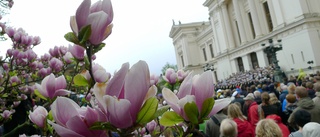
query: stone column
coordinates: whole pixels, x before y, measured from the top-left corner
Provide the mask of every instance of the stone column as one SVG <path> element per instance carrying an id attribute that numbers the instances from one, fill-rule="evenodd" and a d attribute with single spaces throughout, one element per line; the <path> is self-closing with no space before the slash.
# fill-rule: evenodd
<path id="1" fill-rule="evenodd" d="M 248 0 L 250 11 L 251 15 L 254 28 L 255 34 L 256 34 L 256 38 L 260 37 L 262 36 L 260 23 L 257 10 L 255 4 L 255 0 Z"/>
<path id="2" fill-rule="evenodd" d="M 264 67 L 269 66 L 267 63 L 267 59 L 266 54 L 262 51 L 264 50 L 258 50 L 260 51 L 256 51 L 258 61 L 259 65 L 259 67 Z"/>
<path id="3" fill-rule="evenodd" d="M 221 54 L 221 50 L 219 42 L 217 33 L 214 22 L 213 16 L 214 12 L 210 13 L 210 15 L 211 27 L 214 35 L 214 39 L 215 45 L 214 46 L 216 50 L 217 54 L 216 52 L 216 55 L 220 55 Z"/>
<path id="4" fill-rule="evenodd" d="M 238 25 L 240 36 L 241 39 L 241 43 L 246 43 L 247 41 L 247 40 L 244 24 L 242 23 L 244 23 L 242 19 L 241 12 L 239 5 L 239 0 L 233 0 L 233 3 L 235 12 L 236 18 Z"/>
<path id="5" fill-rule="evenodd" d="M 251 70 L 252 67 L 251 62 L 248 55 L 243 55 L 245 56 L 242 56 L 243 65 L 245 70 Z"/>
<path id="6" fill-rule="evenodd" d="M 231 49 L 235 48 L 235 45 L 233 35 L 231 28 L 231 26 L 228 12 L 226 3 L 224 1 L 221 5 L 223 17 L 225 27 L 227 36 L 226 35 L 228 42 L 229 46 L 227 46 Z"/>

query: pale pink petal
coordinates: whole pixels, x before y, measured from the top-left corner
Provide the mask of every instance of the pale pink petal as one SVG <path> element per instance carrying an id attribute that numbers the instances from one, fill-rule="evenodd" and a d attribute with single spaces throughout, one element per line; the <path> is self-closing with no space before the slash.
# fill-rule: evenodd
<path id="1" fill-rule="evenodd" d="M 66 127 L 71 130 L 81 135 L 88 137 L 93 136 L 91 131 L 89 129 L 88 125 L 86 125 L 82 119 L 78 116 L 73 116 L 75 117 L 70 118 L 66 124 Z"/>
<path id="2" fill-rule="evenodd" d="M 193 95 L 186 95 L 186 96 L 178 101 L 178 104 L 182 110 L 181 113 L 177 113 L 184 117 L 185 120 L 188 120 L 188 118 L 185 113 L 184 111 L 184 107 L 186 103 L 196 102 L 195 101 L 195 96 Z"/>
<path id="3" fill-rule="evenodd" d="M 157 92 L 157 87 L 154 85 L 152 85 L 149 89 L 145 97 L 144 102 L 148 99 L 155 96 Z"/>
<path id="4" fill-rule="evenodd" d="M 65 89 L 67 86 L 66 80 L 64 76 L 65 75 L 62 75 L 57 78 L 56 79 L 55 88 L 56 90 L 61 89 Z"/>
<path id="5" fill-rule="evenodd" d="M 57 89 L 54 95 L 54 97 L 61 96 L 65 96 L 70 94 L 71 92 L 65 89 L 59 89 L 58 91 Z"/>
<path id="6" fill-rule="evenodd" d="M 190 73 L 184 80 L 181 84 L 179 90 L 179 92 L 177 94 L 178 98 L 180 98 L 180 99 L 186 96 L 186 95 L 190 95 L 192 90 L 192 73 Z"/>
<path id="7" fill-rule="evenodd" d="M 132 66 L 128 73 L 125 79 L 124 92 L 124 98 L 128 99 L 130 101 L 131 105 L 130 111 L 132 119 L 135 120 L 136 118 L 137 113 L 139 112 L 145 97 L 147 93 L 150 86 L 150 74 L 148 66 L 146 62 L 144 61 L 140 61 L 138 62 Z"/>
<path id="8" fill-rule="evenodd" d="M 179 113 L 181 112 L 180 108 L 181 109 L 178 104 L 179 99 L 178 98 L 171 90 L 167 88 L 163 88 L 162 93 L 163 97 L 170 106 L 175 112 Z"/>
<path id="9" fill-rule="evenodd" d="M 107 25 L 107 20 L 108 16 L 105 12 L 101 11 L 93 13 L 91 13 L 88 17 L 87 24 L 91 24 L 91 35 L 89 39 L 92 44 L 97 45 L 101 43 L 104 39 L 104 35 L 103 35 L 106 29 Z"/>
<path id="10" fill-rule="evenodd" d="M 76 20 L 79 32 L 86 23 L 90 12 L 91 0 L 83 0 L 83 1 L 79 7 L 78 8 L 76 12 Z"/>
<path id="11" fill-rule="evenodd" d="M 45 97 L 48 97 L 48 95 L 45 89 L 42 89 L 42 86 L 37 83 L 36 84 L 35 82 L 36 88 L 39 92 L 39 93 Z"/>
<path id="12" fill-rule="evenodd" d="M 107 82 L 105 81 L 109 78 L 110 74 L 109 76 L 108 73 L 104 70 L 99 70 L 95 71 L 93 75 L 94 75 L 95 81 L 100 83 L 105 82 Z"/>
<path id="13" fill-rule="evenodd" d="M 71 130 L 59 125 L 52 122 L 53 121 L 48 121 L 49 124 L 51 124 L 59 136 L 64 137 L 86 137 L 84 136 L 79 134 Z"/>
<path id="14" fill-rule="evenodd" d="M 29 115 L 29 119 L 35 124 L 39 127 L 42 128 L 44 127 L 44 123 L 46 119 L 46 116 L 41 114 L 34 114 L 32 111 Z"/>
<path id="15" fill-rule="evenodd" d="M 229 105 L 231 101 L 231 98 L 223 98 L 225 99 L 221 99 L 215 100 L 215 101 L 214 105 L 209 115 L 210 116 L 214 115 L 215 114 L 221 110 Z"/>
<path id="16" fill-rule="evenodd" d="M 89 107 L 87 107 L 87 111 L 86 111 L 84 119 L 85 119 L 88 126 L 90 126 L 94 123 L 97 122 L 99 117 L 98 116 L 98 112 L 93 109 Z"/>
<path id="17" fill-rule="evenodd" d="M 119 128 L 127 128 L 131 126 L 132 126 L 133 122 L 130 115 L 130 111 L 131 103 L 126 99 L 118 99 L 107 95 L 103 97 L 107 105 L 109 120 L 112 124 L 113 125 Z"/>
<path id="18" fill-rule="evenodd" d="M 75 16 L 71 16 L 70 19 L 70 26 L 73 32 L 77 35 L 78 35 L 79 29 L 78 31 L 78 26 L 76 21 L 76 17 Z"/>
<path id="19" fill-rule="evenodd" d="M 129 69 L 129 63 L 124 63 L 118 72 L 116 73 L 115 74 L 108 83 L 108 85 L 106 90 L 106 94 L 111 96 L 115 96 L 119 98 L 120 93 L 121 95 L 121 91 L 122 89 L 124 84 L 124 80 Z"/>
<path id="20" fill-rule="evenodd" d="M 196 99 L 196 103 L 198 107 L 198 108 L 200 111 L 202 107 L 202 103 L 208 98 L 213 97 L 214 93 L 213 76 L 211 71 L 207 71 L 203 73 L 202 73 L 200 77 L 196 79 L 194 79 L 193 87 Z"/>
<path id="21" fill-rule="evenodd" d="M 45 85 L 46 85 L 46 89 L 48 96 L 48 97 L 52 99 L 54 96 L 55 90 L 56 92 L 55 85 L 56 81 L 55 80 L 55 76 L 51 73 L 49 76 L 49 78 Z"/>
<path id="22" fill-rule="evenodd" d="M 80 107 L 72 100 L 68 98 L 64 97 L 57 97 L 57 99 L 53 102 L 51 106 L 52 114 L 53 117 L 56 122 L 60 125 L 66 126 L 67 121 L 71 118 L 79 114 L 77 110 L 78 109 L 80 109 Z"/>

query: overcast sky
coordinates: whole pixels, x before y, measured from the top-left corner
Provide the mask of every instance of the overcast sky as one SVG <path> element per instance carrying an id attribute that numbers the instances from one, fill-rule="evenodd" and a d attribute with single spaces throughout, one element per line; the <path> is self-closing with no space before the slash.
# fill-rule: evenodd
<path id="1" fill-rule="evenodd" d="M 177 24 L 179 20 L 184 23 L 204 21 L 208 21 L 208 9 L 202 5 L 205 0 L 112 0 L 114 12 L 113 29 L 113 33 L 105 40 L 106 46 L 103 50 L 98 53 L 96 62 L 103 66 L 107 71 L 112 73 L 120 68 L 123 63 L 128 62 L 132 65 L 140 60 L 144 60 L 148 63 L 151 74 L 160 74 L 163 66 L 168 62 L 171 64 L 176 64 L 176 60 L 172 40 L 169 36 L 173 18 Z M 69 43 L 63 38 L 64 34 L 71 31 L 69 24 L 70 16 L 75 14 L 75 12 L 82 0 L 16 0 L 10 14 L 5 18 L 9 18 L 10 26 L 18 27 L 24 28 L 29 35 L 40 36 L 42 40 L 41 44 L 35 48 L 36 53 L 42 55 L 55 45 L 59 46 L 62 45 L 68 46 Z M 2 54 L 4 52 L 1 47 Z"/>

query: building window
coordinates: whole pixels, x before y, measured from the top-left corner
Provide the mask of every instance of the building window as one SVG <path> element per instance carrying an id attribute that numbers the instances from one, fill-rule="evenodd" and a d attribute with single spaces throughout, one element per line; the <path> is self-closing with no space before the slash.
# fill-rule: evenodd
<path id="1" fill-rule="evenodd" d="M 292 63 L 295 64 L 293 53 L 292 55 L 291 53 Z"/>
<path id="2" fill-rule="evenodd" d="M 256 52 L 254 52 L 250 54 L 251 60 L 252 66 L 253 64 L 253 69 L 259 68 L 259 65 Z"/>
<path id="3" fill-rule="evenodd" d="M 241 43 L 241 40 L 240 33 L 237 21 L 235 21 L 235 23 L 236 27 L 239 40 L 239 43 Z"/>
<path id="4" fill-rule="evenodd" d="M 304 55 L 302 50 L 301 52 L 301 56 L 304 63 L 305 60 Z"/>
<path id="5" fill-rule="evenodd" d="M 214 71 L 214 76 L 215 74 L 216 83 L 218 81 L 217 72 L 218 71 Z"/>
<path id="6" fill-rule="evenodd" d="M 207 57 L 205 48 L 202 49 L 204 57 L 204 61 L 207 61 Z"/>
<path id="7" fill-rule="evenodd" d="M 238 65 L 239 69 L 240 72 L 244 72 L 244 67 L 243 62 L 241 57 L 238 57 L 237 60 Z"/>
<path id="8" fill-rule="evenodd" d="M 273 27 L 272 20 L 270 12 L 267 1 L 263 3 L 263 5 L 265 13 L 266 18 L 269 31 L 270 33 L 273 29 Z"/>
<path id="9" fill-rule="evenodd" d="M 212 59 L 214 56 L 212 44 L 209 45 L 211 56 Z"/>
<path id="10" fill-rule="evenodd" d="M 184 58 L 183 60 L 183 55 L 180 56 L 181 59 L 182 67 L 185 67 Z"/>
<path id="11" fill-rule="evenodd" d="M 249 11 L 248 15 L 250 24 L 251 30 L 253 37 L 253 39 L 255 39 L 255 35 L 256 36 L 253 23 L 251 14 Z"/>

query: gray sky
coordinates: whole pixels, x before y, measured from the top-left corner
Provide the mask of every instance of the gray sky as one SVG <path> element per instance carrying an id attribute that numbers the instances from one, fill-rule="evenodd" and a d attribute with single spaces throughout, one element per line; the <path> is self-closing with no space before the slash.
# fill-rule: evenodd
<path id="1" fill-rule="evenodd" d="M 172 18 L 177 24 L 179 20 L 184 23 L 203 21 L 207 21 L 209 16 L 206 7 L 203 6 L 204 0 L 113 0 L 114 17 L 113 24 L 113 33 L 105 40 L 106 46 L 103 50 L 98 53 L 96 62 L 103 66 L 107 71 L 112 73 L 120 68 L 123 63 L 128 62 L 132 65 L 140 60 L 144 60 L 148 63 L 151 74 L 160 74 L 163 66 L 168 62 L 171 64 L 176 64 L 174 49 L 171 38 L 169 38 L 169 34 L 172 24 Z M 59 46 L 62 45 L 68 46 L 69 42 L 64 39 L 64 34 L 71 31 L 69 23 L 70 16 L 75 14 L 75 12 L 82 0 L 15 0 L 15 4 L 11 10 L 11 14 L 5 18 L 9 18 L 10 26 L 23 28 L 31 35 L 41 37 L 42 42 L 39 46 L 35 48 L 35 52 L 42 55 L 55 45 Z M 96 0 L 91 1 L 93 4 Z M 1 50 L 2 53 L 6 51 Z"/>

